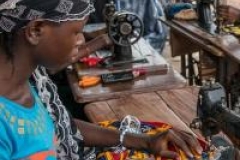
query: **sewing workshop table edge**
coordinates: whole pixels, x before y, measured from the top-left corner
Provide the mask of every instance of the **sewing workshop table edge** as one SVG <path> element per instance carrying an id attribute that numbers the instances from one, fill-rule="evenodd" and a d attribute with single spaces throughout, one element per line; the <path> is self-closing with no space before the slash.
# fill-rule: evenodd
<path id="1" fill-rule="evenodd" d="M 177 71 L 173 70 L 173 74 L 178 76 L 176 77 L 179 77 L 174 79 L 175 83 L 165 86 L 163 85 L 158 87 L 154 86 L 151 87 L 151 88 L 143 90 L 140 87 L 140 90 L 131 91 L 117 92 L 113 93 L 115 94 L 109 93 L 109 95 L 103 97 L 95 96 L 92 98 L 80 97 L 82 96 L 78 90 L 81 89 L 78 84 L 78 78 L 74 70 L 70 70 L 66 69 L 66 73 L 69 85 L 75 101 L 80 104 L 96 102 L 97 101 L 101 101 L 105 100 L 114 99 L 120 98 L 130 94 L 137 94 L 151 92 L 165 90 L 175 89 L 179 88 L 183 88 L 187 86 L 186 80 L 180 75 Z M 96 98 L 97 97 L 99 98 Z"/>

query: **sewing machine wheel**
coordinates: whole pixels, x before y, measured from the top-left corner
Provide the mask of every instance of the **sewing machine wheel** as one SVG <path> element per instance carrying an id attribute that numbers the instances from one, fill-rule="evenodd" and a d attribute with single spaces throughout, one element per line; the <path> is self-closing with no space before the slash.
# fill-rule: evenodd
<path id="1" fill-rule="evenodd" d="M 122 11 L 124 12 L 118 12 L 113 15 L 109 22 L 108 28 L 108 32 L 110 37 L 113 41 L 116 44 L 122 46 L 129 46 L 135 43 L 140 39 L 143 34 L 143 23 L 139 17 L 135 14 L 130 12 Z"/>

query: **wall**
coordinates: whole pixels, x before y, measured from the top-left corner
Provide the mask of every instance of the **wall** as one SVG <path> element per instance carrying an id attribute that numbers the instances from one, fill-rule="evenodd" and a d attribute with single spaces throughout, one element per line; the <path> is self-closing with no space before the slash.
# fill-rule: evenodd
<path id="1" fill-rule="evenodd" d="M 228 4 L 240 9 L 240 0 L 228 0 Z"/>

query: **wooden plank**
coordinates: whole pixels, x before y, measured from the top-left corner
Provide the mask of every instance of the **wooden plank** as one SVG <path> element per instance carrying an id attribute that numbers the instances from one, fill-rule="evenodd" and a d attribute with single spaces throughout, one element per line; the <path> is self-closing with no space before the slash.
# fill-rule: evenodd
<path id="1" fill-rule="evenodd" d="M 194 118 L 196 118 L 197 100 L 198 93 L 199 89 L 198 87 L 186 87 L 188 88 L 172 90 L 164 91 L 159 91 L 158 93 L 163 100 L 168 106 L 183 122 L 189 126 L 189 125 Z"/>
<path id="2" fill-rule="evenodd" d="M 170 30 L 175 32 L 173 33 L 179 33 L 175 36 L 183 37 L 189 40 L 187 41 L 191 41 L 192 44 L 193 42 L 196 48 L 195 49 L 199 48 L 203 50 L 207 51 L 212 54 L 219 57 L 223 57 L 224 55 L 224 51 L 223 51 L 218 47 L 213 45 L 209 43 L 209 40 L 206 40 L 202 38 L 201 34 L 197 36 L 196 35 L 199 31 L 200 30 L 199 28 L 194 31 L 190 32 L 183 24 L 179 25 L 178 22 L 179 21 L 167 21 L 163 19 L 160 18 L 158 19 L 167 25 L 172 29 Z M 180 44 L 177 46 L 186 45 L 183 43 L 182 45 L 182 41 L 179 41 Z M 185 50 L 182 51 L 180 50 L 179 54 L 184 52 Z M 208 33 L 204 33 L 205 36 Z M 191 29 L 194 28 L 192 25 Z M 176 49 L 173 51 L 176 52 Z M 186 23 L 188 22 L 184 22 L 182 23 Z M 179 53 L 175 53 L 173 54 L 177 54 Z M 181 46 L 180 49 L 182 49 Z M 203 32 L 202 30 L 201 32 Z M 192 45 L 191 47 L 193 47 Z"/>
<path id="3" fill-rule="evenodd" d="M 192 22 L 180 21 L 174 20 L 173 23 L 177 25 L 193 36 L 198 38 L 202 40 L 207 44 L 212 46 L 223 52 L 224 54 L 230 57 L 237 62 L 240 62 L 240 46 L 239 39 L 236 38 L 232 35 L 227 34 L 217 35 L 213 35 L 208 33 L 199 27 L 198 26 L 196 23 L 197 22 Z"/>
<path id="4" fill-rule="evenodd" d="M 160 90 L 166 90 L 174 88 L 181 88 L 186 86 L 186 80 L 178 73 L 170 68 L 167 74 L 161 75 L 150 75 L 144 76 L 141 78 L 136 79 L 132 81 L 117 83 L 112 84 L 108 85 L 104 85 L 100 84 L 96 86 L 84 89 L 85 88 L 80 88 L 78 85 L 78 79 L 75 73 L 75 72 L 67 70 L 67 75 L 70 87 L 71 87 L 76 102 L 80 103 L 93 102 L 110 99 L 113 98 L 119 98 L 126 95 L 134 93 L 139 93 L 150 92 Z"/>
<path id="5" fill-rule="evenodd" d="M 184 36 L 183 36 L 173 29 L 170 28 L 170 41 L 172 57 L 188 54 L 186 53 L 192 53 L 196 52 L 200 50 L 200 47 L 195 43 Z"/>
<path id="6" fill-rule="evenodd" d="M 124 98 L 109 100 L 107 102 L 109 106 L 119 120 L 123 118 L 127 115 L 132 115 L 137 117 L 142 121 L 159 121 L 167 123 L 173 125 L 173 126 L 187 131 L 192 132 L 184 122 L 182 122 L 180 118 L 170 109 L 168 107 L 165 103 L 154 91 L 150 93 L 137 94 L 129 95 Z"/>
<path id="7" fill-rule="evenodd" d="M 85 106 L 84 111 L 84 112 L 88 118 L 91 122 L 96 123 L 103 121 L 110 120 L 118 120 L 118 119 L 113 111 L 108 105 L 107 103 L 103 101 L 104 102 L 98 102 L 89 104 Z"/>

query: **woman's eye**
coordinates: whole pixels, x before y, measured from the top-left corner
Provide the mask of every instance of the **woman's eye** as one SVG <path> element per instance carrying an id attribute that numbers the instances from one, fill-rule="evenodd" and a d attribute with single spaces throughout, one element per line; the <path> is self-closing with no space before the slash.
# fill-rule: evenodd
<path id="1" fill-rule="evenodd" d="M 82 32 L 78 31 L 74 33 L 77 35 L 81 33 Z"/>

